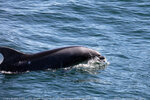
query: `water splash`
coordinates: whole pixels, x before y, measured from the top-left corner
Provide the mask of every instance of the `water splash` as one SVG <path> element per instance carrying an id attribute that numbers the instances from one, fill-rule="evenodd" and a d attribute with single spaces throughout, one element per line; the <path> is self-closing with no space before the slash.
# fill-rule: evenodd
<path id="1" fill-rule="evenodd" d="M 86 62 L 84 62 L 80 64 L 73 66 L 73 68 L 84 71 L 91 72 L 89 73 L 94 72 L 101 70 L 103 70 L 110 64 L 105 58 L 104 62 L 103 60 L 99 60 L 98 56 L 97 58 L 96 56 L 95 58 L 90 60 Z"/>

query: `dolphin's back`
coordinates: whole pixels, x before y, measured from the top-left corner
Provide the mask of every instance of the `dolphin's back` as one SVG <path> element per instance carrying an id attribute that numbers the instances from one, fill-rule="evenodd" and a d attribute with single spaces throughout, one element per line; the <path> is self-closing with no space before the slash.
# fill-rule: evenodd
<path id="1" fill-rule="evenodd" d="M 43 65 L 42 69 L 43 68 L 47 68 L 56 69 L 60 68 L 69 67 L 77 64 L 92 58 L 93 57 L 98 56 L 99 54 L 93 50 L 83 47 L 77 46 L 74 46 L 70 47 L 66 47 L 52 50 L 38 53 L 36 54 L 30 55 L 28 58 L 29 61 L 31 61 L 31 64 L 36 67 L 32 67 L 34 71 L 36 68 L 41 69 L 41 66 Z"/>

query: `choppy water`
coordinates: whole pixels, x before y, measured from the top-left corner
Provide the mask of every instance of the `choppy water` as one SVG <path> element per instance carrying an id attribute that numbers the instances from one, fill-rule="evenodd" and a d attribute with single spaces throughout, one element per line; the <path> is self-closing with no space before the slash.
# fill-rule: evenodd
<path id="1" fill-rule="evenodd" d="M 105 70 L 92 68 L 93 69 L 82 69 L 74 68 L 70 70 L 42 71 L 35 71 L 22 74 L 11 74 L 9 75 L 0 73 L 0 98 L 3 99 L 19 97 L 28 99 L 32 97 L 33 98 L 74 98 L 97 99 L 119 99 L 127 100 L 125 99 L 136 100 L 149 100 L 150 98 L 150 0 L 108 0 L 110 1 L 102 0 L 0 0 L 0 46 L 8 46 L 26 53 L 34 53 L 55 48 L 73 45 L 79 45 L 88 47 L 96 50 L 106 57 L 110 64 Z"/>

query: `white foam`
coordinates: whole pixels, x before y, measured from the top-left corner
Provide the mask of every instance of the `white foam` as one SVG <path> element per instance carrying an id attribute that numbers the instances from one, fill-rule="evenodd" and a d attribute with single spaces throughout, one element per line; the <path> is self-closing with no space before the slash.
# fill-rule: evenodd
<path id="1" fill-rule="evenodd" d="M 98 57 L 95 57 L 95 58 L 88 61 L 74 66 L 76 68 L 88 70 L 95 70 L 104 69 L 108 66 L 106 65 L 109 65 L 109 63 L 106 59 L 101 61 L 101 59 L 100 61 Z"/>
<path id="2" fill-rule="evenodd" d="M 17 74 L 15 72 L 5 71 L 0 71 L 1 73 L 6 74 Z"/>
<path id="3" fill-rule="evenodd" d="M 0 63 L 1 65 L 4 60 L 4 55 L 3 57 L 2 53 L 0 53 Z"/>
<path id="4" fill-rule="evenodd" d="M 5 74 L 18 74 L 30 72 L 31 71 L 21 72 L 17 72 L 5 71 L 0 71 L 0 73 Z"/>

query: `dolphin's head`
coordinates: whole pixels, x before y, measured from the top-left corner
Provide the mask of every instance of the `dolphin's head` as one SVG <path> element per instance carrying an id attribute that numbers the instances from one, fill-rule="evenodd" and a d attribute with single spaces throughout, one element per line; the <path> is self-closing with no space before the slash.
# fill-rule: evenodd
<path id="1" fill-rule="evenodd" d="M 88 49 L 88 54 L 90 57 L 91 58 L 99 58 L 97 59 L 101 62 L 106 62 L 106 58 L 103 56 L 98 52 L 92 49 Z"/>

